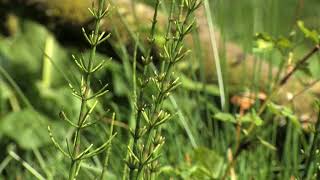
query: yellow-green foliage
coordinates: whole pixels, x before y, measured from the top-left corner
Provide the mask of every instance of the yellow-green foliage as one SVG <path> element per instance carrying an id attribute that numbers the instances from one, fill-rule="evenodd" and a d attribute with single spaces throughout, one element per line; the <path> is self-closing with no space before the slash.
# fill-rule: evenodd
<path id="1" fill-rule="evenodd" d="M 18 17 L 12 14 L 9 14 L 7 17 L 5 24 L 6 27 L 10 35 L 12 35 L 16 34 L 17 30 L 18 32 L 18 27 L 19 21 Z"/>

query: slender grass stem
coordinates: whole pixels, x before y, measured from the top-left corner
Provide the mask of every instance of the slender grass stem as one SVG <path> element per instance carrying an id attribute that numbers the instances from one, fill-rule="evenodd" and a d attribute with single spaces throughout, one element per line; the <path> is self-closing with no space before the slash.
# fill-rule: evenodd
<path id="1" fill-rule="evenodd" d="M 8 152 L 11 157 L 22 164 L 27 170 L 39 180 L 45 180 L 46 178 L 44 177 L 35 169 L 27 162 L 25 161 L 13 151 L 10 151 Z"/>
<path id="2" fill-rule="evenodd" d="M 100 180 L 103 180 L 105 176 L 108 165 L 110 153 L 111 153 L 111 147 L 109 148 L 108 149 L 105 156 L 102 170 L 100 177 Z M 115 115 L 114 113 L 112 116 L 112 121 L 110 129 L 110 132 L 109 139 L 112 139 L 114 129 Z"/>
<path id="3" fill-rule="evenodd" d="M 225 95 L 225 90 L 224 85 L 223 78 L 220 61 L 219 54 L 216 41 L 215 32 L 213 24 L 213 17 L 211 13 L 209 2 L 208 0 L 204 0 L 204 4 L 207 16 L 210 34 L 210 37 L 212 50 L 214 53 L 214 59 L 218 80 L 220 95 L 221 104 L 221 108 L 224 109 L 226 104 Z"/>
<path id="4" fill-rule="evenodd" d="M 312 163 L 316 153 L 317 148 L 319 148 L 318 144 L 317 144 L 319 140 L 320 128 L 320 104 L 317 104 L 318 110 L 319 111 L 318 114 L 317 121 L 315 127 L 315 131 L 313 140 L 311 144 L 310 150 L 309 151 L 308 156 L 305 167 L 304 169 L 302 178 L 305 179 L 307 179 Z"/>

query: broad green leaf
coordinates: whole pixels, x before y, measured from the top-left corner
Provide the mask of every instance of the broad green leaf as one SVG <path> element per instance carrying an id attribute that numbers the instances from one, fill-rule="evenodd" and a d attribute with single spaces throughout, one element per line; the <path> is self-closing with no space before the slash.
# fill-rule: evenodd
<path id="1" fill-rule="evenodd" d="M 235 118 L 232 114 L 228 113 L 219 112 L 214 115 L 214 119 L 226 122 L 236 123 L 236 119 Z"/>
<path id="2" fill-rule="evenodd" d="M 15 74 L 22 71 L 22 70 L 26 73 L 32 73 L 39 72 L 41 65 L 40 61 L 42 58 L 43 50 L 41 49 L 43 46 L 46 34 L 46 29 L 41 26 L 29 21 L 24 21 L 23 24 L 24 28 L 21 31 L 21 35 L 20 33 L 15 37 L 14 41 L 7 39 L 0 41 L 0 54 L 2 54 L 9 60 L 12 67 L 24 67 L 20 69 L 11 69 L 13 70 L 8 69 L 9 72 L 15 72 Z"/>
<path id="3" fill-rule="evenodd" d="M 253 123 L 257 126 L 261 126 L 263 124 L 263 120 L 257 115 L 255 111 L 251 111 L 253 112 L 248 113 L 241 117 L 240 116 L 240 121 L 243 123 Z"/>
<path id="4" fill-rule="evenodd" d="M 47 127 L 50 122 L 48 118 L 38 112 L 31 109 L 26 109 L 24 110 L 10 113 L 6 116 L 0 121 L 0 134 L 7 136 L 14 140 L 19 146 L 25 149 L 29 149 L 38 148 L 50 142 L 50 139 L 47 131 Z"/>
<path id="5" fill-rule="evenodd" d="M 222 157 L 216 152 L 210 149 L 203 147 L 201 147 L 196 149 L 192 157 L 192 159 L 198 167 L 194 173 L 198 177 L 202 175 L 207 176 L 214 178 L 218 178 L 224 167 L 224 162 L 223 157 Z"/>
<path id="6" fill-rule="evenodd" d="M 48 116 L 54 116 L 56 115 L 62 110 L 69 115 L 69 119 L 72 119 L 77 118 L 78 114 L 78 109 L 80 108 L 79 99 L 78 99 L 71 94 L 71 92 L 70 88 L 66 87 L 56 88 L 49 88 L 41 86 L 38 83 L 39 95 L 41 98 L 42 102 L 41 104 L 43 109 L 50 112 L 47 112 Z"/>

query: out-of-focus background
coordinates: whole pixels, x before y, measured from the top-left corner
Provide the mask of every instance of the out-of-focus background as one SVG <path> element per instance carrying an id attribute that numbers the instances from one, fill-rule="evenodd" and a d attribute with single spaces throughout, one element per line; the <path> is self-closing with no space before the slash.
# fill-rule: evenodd
<path id="1" fill-rule="evenodd" d="M 254 96 L 253 100 L 249 100 L 249 107 L 245 112 L 253 112 L 257 110 L 272 90 L 273 79 L 282 78 L 276 73 L 283 61 L 292 66 L 313 48 L 315 43 L 306 36 L 297 25 L 297 21 L 302 21 L 305 27 L 320 32 L 320 0 L 244 0 L 240 1 L 228 0 L 208 0 L 210 13 L 201 8 L 196 17 L 198 26 L 185 41 L 185 47 L 191 49 L 190 55 L 182 62 L 178 64 L 176 75 L 180 77 L 181 86 L 164 105 L 168 111 L 177 114 L 163 129 L 166 142 L 160 160 L 163 164 L 160 170 L 159 179 L 220 179 L 232 158 L 228 152 L 234 148 L 237 127 L 234 119 L 243 105 L 242 101 L 246 93 L 262 94 L 262 100 Z M 69 165 L 67 159 L 53 147 L 46 126 L 51 126 L 59 142 L 63 143 L 73 130 L 59 119 L 59 113 L 62 109 L 71 119 L 76 120 L 80 106 L 79 101 L 72 94 L 67 81 L 79 83 L 79 73 L 71 58 L 71 54 L 81 54 L 87 58 L 89 47 L 82 36 L 81 27 L 92 28 L 92 19 L 87 9 L 91 4 L 91 0 L 0 0 L 0 179 L 17 180 L 44 178 L 49 179 L 67 179 Z M 313 126 L 316 121 L 314 103 L 320 93 L 320 88 L 317 84 L 320 73 L 320 53 L 316 53 L 308 62 L 307 67 L 296 73 L 279 93 L 272 97 L 272 102 L 287 111 L 278 114 L 266 112 L 258 119 L 247 118 L 243 123 L 245 130 L 252 121 L 259 122 L 256 140 L 244 145 L 244 150 L 231 170 L 231 178 L 246 179 L 299 179 L 304 171 L 309 154 L 310 144 L 316 136 L 308 127 Z M 111 124 L 111 111 L 116 113 L 115 131 L 119 133 L 113 142 L 107 179 L 119 179 L 122 175 L 131 122 L 132 79 L 131 74 L 132 60 L 137 34 L 143 46 L 147 45 L 147 40 L 153 14 L 154 0 L 119 0 L 112 3 L 110 16 L 103 21 L 102 28 L 112 34 L 112 38 L 98 48 L 97 60 L 112 57 L 113 61 L 108 61 L 103 71 L 96 74 L 93 89 L 108 82 L 110 92 L 99 98 L 99 104 L 94 115 L 99 123 L 85 132 L 85 144 L 91 142 L 98 144 L 103 142 L 105 131 Z M 162 0 L 154 50 L 155 65 L 159 65 L 156 58 L 161 58 L 158 51 L 164 40 L 163 35 L 165 28 L 170 1 Z M 219 85 L 208 24 L 213 23 L 216 40 L 220 58 L 224 89 L 223 98 Z M 85 162 L 80 179 L 94 179 L 101 168 L 101 156 Z M 279 39 L 283 38 L 287 49 L 280 51 L 270 42 L 270 38 Z M 312 177 L 319 165 L 313 164 L 308 176 Z M 292 102 L 286 97 L 298 95 Z M 221 108 L 221 98 L 226 99 L 226 103 Z M 320 162 L 317 154 L 312 163 Z"/>

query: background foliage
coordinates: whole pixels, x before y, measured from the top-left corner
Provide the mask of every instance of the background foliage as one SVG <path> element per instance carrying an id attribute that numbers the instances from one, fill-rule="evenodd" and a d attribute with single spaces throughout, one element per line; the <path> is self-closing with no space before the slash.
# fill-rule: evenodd
<path id="1" fill-rule="evenodd" d="M 226 106 L 221 108 L 221 99 L 216 76 L 208 78 L 204 76 L 205 66 L 199 59 L 206 45 L 199 42 L 200 46 L 189 46 L 193 49 L 183 62 L 178 65 L 175 75 L 180 78 L 181 85 L 163 105 L 164 109 L 173 114 L 174 118 L 164 125 L 161 131 L 166 140 L 160 160 L 162 165 L 159 171 L 159 179 L 221 179 L 225 178 L 252 179 L 316 179 L 319 171 L 318 137 L 319 128 L 314 118 L 309 128 L 304 129 L 301 120 L 301 111 L 318 111 L 318 106 L 313 109 L 298 108 L 307 104 L 314 104 L 320 89 L 313 89 L 314 94 L 309 96 L 309 91 L 304 91 L 303 95 L 310 97 L 297 102 L 298 106 L 282 101 L 283 97 L 277 96 L 268 103 L 263 113 L 259 112 L 264 102 L 257 99 L 241 117 L 240 107 L 231 101 L 234 96 L 250 91 L 257 93 L 262 91 L 269 95 L 273 81 L 277 77 L 272 74 L 266 79 L 259 73 L 269 71 L 261 64 L 266 63 L 270 67 L 281 67 L 281 62 L 287 60 L 288 54 L 293 53 L 295 63 L 317 44 L 310 37 L 312 33 L 304 31 L 297 26 L 297 20 L 303 20 L 305 28 L 317 31 L 319 39 L 320 25 L 320 2 L 316 0 L 272 0 L 264 1 L 248 0 L 242 1 L 217 0 L 209 2 L 214 23 L 221 33 L 221 43 L 235 42 L 247 54 L 257 57 L 254 66 L 243 66 L 235 83 L 231 80 L 232 67 L 228 66 L 227 52 L 222 49 L 220 53 L 226 96 Z M 66 179 L 68 174 L 69 162 L 52 145 L 47 129 L 50 124 L 58 141 L 63 143 L 73 130 L 58 118 L 61 109 L 72 119 L 76 119 L 79 102 L 70 92 L 66 79 L 77 84 L 77 70 L 70 55 L 82 53 L 87 58 L 89 51 L 82 47 L 71 46 L 55 38 L 55 34 L 48 30 L 49 28 L 27 18 L 19 17 L 16 24 L 16 19 L 7 22 L 6 27 L 13 28 L 15 32 L 10 35 L 0 34 L 0 179 Z M 115 53 L 97 53 L 97 59 L 104 59 L 113 56 L 115 60 L 108 61 L 103 70 L 95 75 L 92 89 L 96 90 L 108 82 L 110 93 L 100 98 L 94 116 L 100 122 L 84 132 L 84 144 L 91 142 L 102 144 L 112 122 L 112 112 L 116 113 L 114 131 L 118 133 L 113 142 L 106 179 L 118 179 L 122 177 L 129 140 L 129 129 L 134 127 L 132 112 L 132 76 L 131 65 L 135 43 L 126 45 L 119 41 L 111 41 Z M 294 75 L 294 82 L 318 81 L 320 56 L 318 52 L 308 60 L 309 65 Z M 85 161 L 78 179 L 94 179 L 100 172 L 103 165 L 102 155 Z M 274 44 L 283 37 L 292 45 L 284 53 Z M 256 128 L 252 136 L 246 139 L 246 133 L 253 123 Z M 237 139 L 240 119 L 242 131 L 241 140 Z M 162 13 L 169 3 L 163 0 Z M 153 6 L 153 1 L 142 2 Z M 193 31 L 193 37 L 197 39 L 197 32 Z M 211 71 L 216 74 L 215 68 L 211 67 Z M 147 89 L 148 94 L 154 89 Z M 256 33 L 263 34 L 257 38 Z"/>

